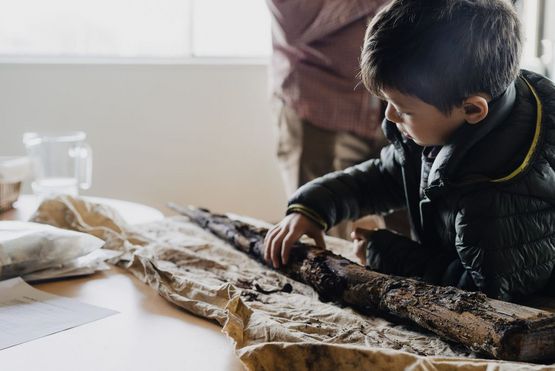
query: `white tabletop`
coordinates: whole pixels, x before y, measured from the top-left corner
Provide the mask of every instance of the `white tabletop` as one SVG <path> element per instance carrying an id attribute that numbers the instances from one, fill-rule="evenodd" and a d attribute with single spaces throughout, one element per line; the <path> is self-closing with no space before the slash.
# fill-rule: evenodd
<path id="1" fill-rule="evenodd" d="M 156 221 L 164 218 L 163 213 L 156 209 L 142 204 L 126 201 L 102 197 L 92 197 L 86 196 L 82 198 L 96 203 L 109 205 L 118 211 L 125 221 L 130 224 L 138 224 Z M 14 209 L 0 214 L 0 220 L 28 220 L 34 212 L 39 207 L 39 199 L 33 195 L 21 195 L 14 205 Z"/>
<path id="2" fill-rule="evenodd" d="M 232 344 L 217 325 L 189 314 L 160 297 L 157 292 L 124 270 L 116 267 L 87 277 L 63 280 L 34 285 L 38 289 L 51 293 L 119 311 L 120 313 L 100 320 L 9 348 L 0 351 L 0 370 L 39 370 L 43 371 L 122 370 L 241 370 L 241 365 L 234 353 Z M 125 218 L 128 212 L 144 212 L 143 217 L 147 219 L 148 213 L 153 217 L 160 211 L 124 201 L 117 208 Z M 5 213 L 0 215 L 0 219 L 13 219 L 17 216 L 31 215 L 32 211 L 22 209 L 25 202 L 27 208 L 32 208 L 31 202 L 24 197 L 19 204 L 19 210 L 10 212 L 11 218 Z"/>

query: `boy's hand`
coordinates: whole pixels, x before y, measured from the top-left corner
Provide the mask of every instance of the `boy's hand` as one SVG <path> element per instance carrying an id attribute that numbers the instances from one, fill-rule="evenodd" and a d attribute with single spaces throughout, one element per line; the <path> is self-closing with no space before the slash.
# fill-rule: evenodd
<path id="1" fill-rule="evenodd" d="M 269 230 L 264 241 L 265 249 L 264 258 L 268 263 L 272 262 L 273 267 L 277 269 L 280 265 L 280 259 L 282 264 L 287 264 L 291 249 L 301 236 L 305 234 L 313 239 L 318 247 L 325 248 L 324 235 L 324 231 L 315 223 L 307 217 L 299 213 L 293 213 L 288 215 L 279 223 Z"/>
<path id="2" fill-rule="evenodd" d="M 353 240 L 353 246 L 355 255 L 359 258 L 361 265 L 366 265 L 366 253 L 368 242 L 371 236 L 376 230 L 369 230 L 361 228 L 357 228 L 351 232 L 351 237 Z"/>

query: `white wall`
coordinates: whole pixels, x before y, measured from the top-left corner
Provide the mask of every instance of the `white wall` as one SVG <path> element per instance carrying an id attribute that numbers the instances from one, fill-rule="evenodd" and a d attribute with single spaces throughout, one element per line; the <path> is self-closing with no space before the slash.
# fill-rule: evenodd
<path id="1" fill-rule="evenodd" d="M 69 130 L 87 131 L 94 153 L 93 187 L 84 194 L 131 200 L 162 208 L 168 200 L 203 206 L 222 212 L 235 212 L 271 221 L 277 221 L 283 213 L 286 201 L 274 154 L 275 142 L 268 95 L 266 65 L 213 64 L 209 65 L 181 65 L 47 64 L 0 64 L 0 155 L 24 154 L 21 138 L 24 131 Z"/>

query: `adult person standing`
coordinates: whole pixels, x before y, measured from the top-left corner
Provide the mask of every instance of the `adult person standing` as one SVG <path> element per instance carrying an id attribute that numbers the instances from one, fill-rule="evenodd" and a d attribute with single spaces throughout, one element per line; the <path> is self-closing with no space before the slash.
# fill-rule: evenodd
<path id="1" fill-rule="evenodd" d="M 266 0 L 272 16 L 273 53 L 271 67 L 272 86 L 275 115 L 278 131 L 278 148 L 277 155 L 288 198 L 299 187 L 309 181 L 328 173 L 346 168 L 371 158 L 378 157 L 380 149 L 386 144 L 380 125 L 383 118 L 383 108 L 378 98 L 371 96 L 361 84 L 358 77 L 360 55 L 364 34 L 369 21 L 383 5 L 387 4 L 390 0 Z M 335 228 L 330 234 L 347 239 L 352 227 L 351 223 L 346 223 Z M 376 219 L 377 226 L 384 223 Z"/>

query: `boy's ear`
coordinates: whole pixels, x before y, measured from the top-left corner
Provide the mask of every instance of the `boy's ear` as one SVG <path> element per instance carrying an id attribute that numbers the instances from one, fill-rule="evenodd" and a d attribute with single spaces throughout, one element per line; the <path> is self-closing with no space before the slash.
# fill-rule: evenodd
<path id="1" fill-rule="evenodd" d="M 488 102 L 486 98 L 479 95 L 474 95 L 467 98 L 463 101 L 463 109 L 465 121 L 470 124 L 476 124 L 483 120 L 487 115 L 489 111 Z"/>

